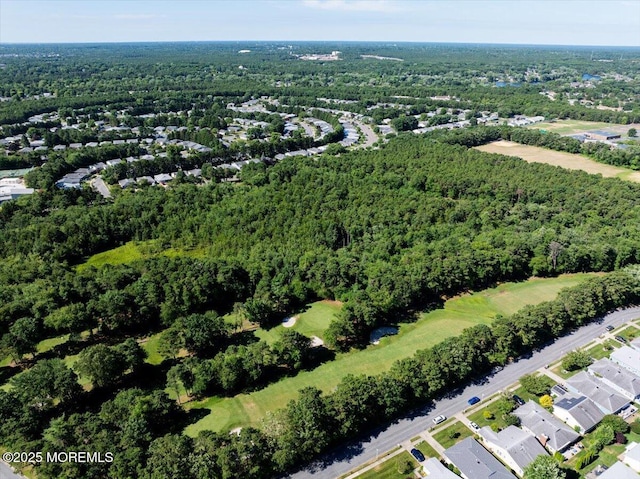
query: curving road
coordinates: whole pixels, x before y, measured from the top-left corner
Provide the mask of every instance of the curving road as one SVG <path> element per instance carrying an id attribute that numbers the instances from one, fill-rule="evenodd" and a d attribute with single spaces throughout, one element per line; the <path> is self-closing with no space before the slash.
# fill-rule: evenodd
<path id="1" fill-rule="evenodd" d="M 403 418 L 390 425 L 385 429 L 376 431 L 357 442 L 347 444 L 304 469 L 287 477 L 293 479 L 320 478 L 325 479 L 336 478 L 364 463 L 376 458 L 378 452 L 388 451 L 401 443 L 418 435 L 432 425 L 432 419 L 438 415 L 442 414 L 448 417 L 467 408 L 467 399 L 472 396 L 485 397 L 500 391 L 515 383 L 522 375 L 533 372 L 558 359 L 567 352 L 584 345 L 604 333 L 604 329 L 606 325 L 618 326 L 640 316 L 640 306 L 612 312 L 600 320 L 583 327 L 559 339 L 528 357 L 508 365 L 502 370 L 484 379 L 481 384 L 469 385 L 454 396 L 439 400 L 419 411 L 414 411 L 412 416 Z"/>

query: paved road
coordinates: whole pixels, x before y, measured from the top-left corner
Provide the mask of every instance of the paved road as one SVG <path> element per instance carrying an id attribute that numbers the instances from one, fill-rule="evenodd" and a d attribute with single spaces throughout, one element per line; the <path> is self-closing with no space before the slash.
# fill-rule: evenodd
<path id="1" fill-rule="evenodd" d="M 605 316 L 602 320 L 583 327 L 563 337 L 541 350 L 508 366 L 485 380 L 484 384 L 471 385 L 467 387 L 456 396 L 443 399 L 421 411 L 414 411 L 413 416 L 401 419 L 382 430 L 378 431 L 356 443 L 346 445 L 304 470 L 289 476 L 292 479 L 315 478 L 327 479 L 339 477 L 356 467 L 375 458 L 377 452 L 385 452 L 414 437 L 431 426 L 433 418 L 441 414 L 450 417 L 467 407 L 467 399 L 472 396 L 484 397 L 489 396 L 506 388 L 517 381 L 522 375 L 532 372 L 558 359 L 567 352 L 586 344 L 603 333 L 606 325 L 618 326 L 630 320 L 640 317 L 640 307 L 633 307 L 623 310 L 616 311 Z"/>
<path id="2" fill-rule="evenodd" d="M 366 138 L 364 143 L 358 145 L 358 148 L 365 148 L 373 145 L 379 138 L 375 133 L 370 126 L 360 121 L 354 120 L 353 123 L 359 127 Z"/>
<path id="3" fill-rule="evenodd" d="M 19 475 L 13 472 L 11 468 L 5 463 L 4 462 L 0 462 L 0 479 L 25 479 L 25 477 L 21 475 Z"/>

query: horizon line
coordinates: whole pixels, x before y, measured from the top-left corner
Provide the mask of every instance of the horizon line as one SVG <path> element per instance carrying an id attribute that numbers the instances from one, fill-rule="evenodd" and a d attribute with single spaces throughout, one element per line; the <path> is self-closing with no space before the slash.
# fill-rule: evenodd
<path id="1" fill-rule="evenodd" d="M 630 48 L 640 48 L 640 44 L 634 45 L 592 44 L 571 44 L 549 43 L 519 43 L 497 42 L 469 42 L 441 41 L 377 40 L 289 40 L 285 39 L 275 40 L 260 40 L 244 39 L 242 40 L 143 40 L 121 41 L 103 41 L 43 42 L 12 42 L 0 41 L 0 46 L 54 45 L 114 45 L 137 44 L 165 44 L 188 43 L 300 43 L 358 43 L 381 44 L 433 44 L 456 45 L 477 45 L 500 46 L 567 47 Z"/>

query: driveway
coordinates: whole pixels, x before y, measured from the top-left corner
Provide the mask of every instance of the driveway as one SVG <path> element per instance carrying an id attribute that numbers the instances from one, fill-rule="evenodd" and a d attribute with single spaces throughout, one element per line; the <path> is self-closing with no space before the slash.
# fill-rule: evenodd
<path id="1" fill-rule="evenodd" d="M 467 407 L 467 399 L 472 396 L 483 398 L 503 390 L 514 383 L 523 375 L 534 371 L 562 357 L 565 353 L 584 345 L 605 332 L 605 327 L 609 325 L 618 326 L 640 316 L 640 307 L 632 307 L 607 314 L 602 320 L 592 323 L 556 340 L 555 342 L 525 358 L 508 365 L 502 370 L 491 376 L 484 378 L 484 383 L 471 385 L 460 391 L 454 396 L 442 399 L 430 405 L 426 405 L 422 410 L 414 411 L 411 416 L 403 418 L 383 429 L 377 430 L 359 441 L 347 444 L 329 454 L 305 469 L 287 477 L 294 479 L 313 478 L 337 478 L 358 466 L 375 458 L 377 453 L 387 451 L 427 430 L 432 424 L 432 419 L 441 413 L 449 418 Z"/>

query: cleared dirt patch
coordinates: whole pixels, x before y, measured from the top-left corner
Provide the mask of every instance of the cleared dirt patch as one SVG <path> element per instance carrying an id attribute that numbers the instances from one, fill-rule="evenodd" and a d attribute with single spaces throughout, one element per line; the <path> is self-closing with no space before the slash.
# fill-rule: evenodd
<path id="1" fill-rule="evenodd" d="M 622 179 L 640 183 L 640 172 L 630 170 L 600 163 L 590 159 L 581 155 L 555 151 L 539 147 L 524 145 L 509 141 L 501 140 L 475 148 L 481 151 L 519 157 L 528 162 L 534 162 L 547 164 L 573 170 L 581 170 L 591 174 L 600 174 L 604 177 L 619 177 Z"/>

